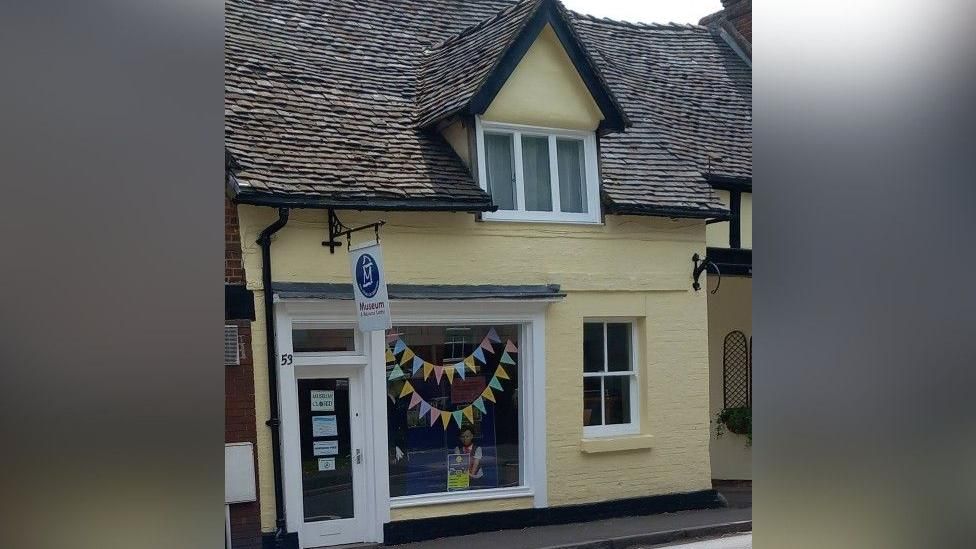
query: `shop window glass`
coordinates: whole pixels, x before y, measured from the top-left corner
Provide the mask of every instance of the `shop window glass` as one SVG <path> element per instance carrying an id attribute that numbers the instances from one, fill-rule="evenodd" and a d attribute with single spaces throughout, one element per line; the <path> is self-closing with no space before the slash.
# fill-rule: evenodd
<path id="1" fill-rule="evenodd" d="M 341 329 L 295 328 L 292 332 L 293 351 L 297 353 L 340 352 L 355 352 L 355 332 L 353 328 Z"/>
<path id="2" fill-rule="evenodd" d="M 521 486 L 522 474 L 520 459 L 520 413 L 518 402 L 520 351 L 520 325 L 463 326 L 396 326 L 387 332 L 388 448 L 390 467 L 390 493 L 392 497 Z"/>

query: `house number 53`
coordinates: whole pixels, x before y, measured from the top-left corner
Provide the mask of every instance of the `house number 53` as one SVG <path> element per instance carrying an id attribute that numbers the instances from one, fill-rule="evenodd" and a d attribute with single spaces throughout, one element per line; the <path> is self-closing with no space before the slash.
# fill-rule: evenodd
<path id="1" fill-rule="evenodd" d="M 286 365 L 292 365 L 293 363 L 293 355 L 291 354 L 282 354 L 281 357 L 281 365 L 285 366 Z"/>

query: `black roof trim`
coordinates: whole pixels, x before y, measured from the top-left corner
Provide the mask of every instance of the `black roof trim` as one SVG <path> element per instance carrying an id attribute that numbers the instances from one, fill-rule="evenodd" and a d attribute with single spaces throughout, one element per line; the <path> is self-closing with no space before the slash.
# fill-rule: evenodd
<path id="1" fill-rule="evenodd" d="M 460 212 L 492 212 L 497 210 L 497 206 L 487 201 L 442 201 L 419 198 L 348 200 L 339 200 L 320 196 L 298 195 L 271 195 L 263 193 L 240 192 L 233 200 L 239 204 L 306 209 L 325 209 L 371 211 L 437 211 Z"/>
<path id="2" fill-rule="evenodd" d="M 731 191 L 752 192 L 752 177 L 739 177 L 721 176 L 712 174 L 707 177 L 709 183 L 713 188 Z"/>
<path id="3" fill-rule="evenodd" d="M 653 216 L 677 218 L 728 220 L 732 218 L 729 210 L 668 207 L 663 207 L 622 204 L 624 205 L 612 204 L 607 206 L 607 213 L 615 215 L 630 215 Z"/>
<path id="4" fill-rule="evenodd" d="M 551 26 L 560 42 L 604 117 L 599 127 L 602 132 L 619 131 L 631 125 L 622 108 L 598 71 L 566 17 L 560 10 L 555 0 L 544 0 L 491 71 L 482 85 L 468 103 L 468 112 L 472 114 L 483 114 L 488 108 L 510 76 L 548 22 Z"/>
<path id="5" fill-rule="evenodd" d="M 387 287 L 389 298 L 396 300 L 464 300 L 509 299 L 527 300 L 542 299 L 560 299 L 566 296 L 566 292 L 560 292 L 560 286 L 555 284 L 545 285 L 437 285 L 391 284 Z M 321 299 L 354 300 L 352 285 L 343 283 L 304 283 L 272 282 L 272 291 L 283 299 Z"/>

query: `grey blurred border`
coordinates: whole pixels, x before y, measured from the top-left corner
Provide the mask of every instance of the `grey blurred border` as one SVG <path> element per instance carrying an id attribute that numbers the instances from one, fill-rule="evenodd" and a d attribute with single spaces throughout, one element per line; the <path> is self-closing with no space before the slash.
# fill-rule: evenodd
<path id="1" fill-rule="evenodd" d="M 0 271 L 0 369 L 2 442 L 0 446 L 0 547 L 220 547 L 223 542 L 223 368 L 220 356 L 223 254 L 223 3 L 212 0 L 172 2 L 5 2 L 0 8 L 0 99 L 0 185 L 2 192 Z"/>
<path id="2" fill-rule="evenodd" d="M 755 186 L 753 323 L 755 346 L 754 539 L 756 548 L 973 547 L 976 476 L 976 425 L 972 397 L 976 370 L 976 285 L 972 281 L 976 228 L 976 140 L 974 136 L 976 37 L 971 30 L 976 7 L 971 1 L 780 2 L 754 1 L 754 112 Z"/>

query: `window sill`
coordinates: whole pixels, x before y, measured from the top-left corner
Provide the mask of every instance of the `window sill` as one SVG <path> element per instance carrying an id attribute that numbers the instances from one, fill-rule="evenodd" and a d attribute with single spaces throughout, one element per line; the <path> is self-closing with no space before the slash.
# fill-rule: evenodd
<path id="1" fill-rule="evenodd" d="M 588 214 L 563 216 L 553 215 L 547 215 L 535 216 L 530 213 L 505 211 L 497 211 L 495 212 L 483 212 L 480 218 L 484 221 L 493 222 L 510 222 L 565 224 L 590 225 L 604 225 L 599 216 L 593 217 Z"/>
<path id="2" fill-rule="evenodd" d="M 639 450 L 651 449 L 653 446 L 653 435 L 626 435 L 624 436 L 618 436 L 602 438 L 587 438 L 581 439 L 581 451 L 584 453 L 596 453 Z"/>
<path id="3" fill-rule="evenodd" d="M 401 508 L 452 503 L 514 498 L 533 497 L 535 493 L 530 487 L 519 487 L 515 488 L 503 488 L 479 490 L 467 492 L 461 492 L 392 497 L 390 501 L 390 508 Z"/>

